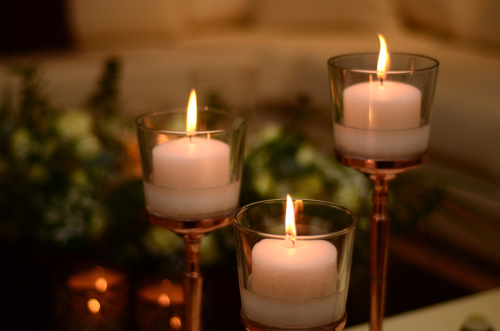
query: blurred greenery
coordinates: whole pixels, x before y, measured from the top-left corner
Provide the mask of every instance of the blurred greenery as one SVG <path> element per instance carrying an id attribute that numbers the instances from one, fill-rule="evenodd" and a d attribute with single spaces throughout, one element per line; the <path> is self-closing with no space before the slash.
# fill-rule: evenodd
<path id="1" fill-rule="evenodd" d="M 0 225 L 0 240 L 15 243 L 29 243 L 43 249 L 54 249 L 77 254 L 85 258 L 112 261 L 137 270 L 139 266 L 151 273 L 160 272 L 176 273 L 183 269 L 183 244 L 181 239 L 169 231 L 151 225 L 146 218 L 137 144 L 132 120 L 120 114 L 120 88 L 121 64 L 119 58 L 106 59 L 94 92 L 79 105 L 68 109 L 59 109 L 53 106 L 43 90 L 43 84 L 36 67 L 18 67 L 11 70 L 16 84 L 5 89 L 0 106 Z M 340 165 L 333 156 L 320 151 L 298 129 L 308 115 L 310 99 L 301 95 L 294 110 L 285 109 L 289 117 L 285 125 L 267 124 L 260 131 L 249 134 L 244 165 L 240 206 L 265 199 L 282 198 L 289 192 L 293 197 L 331 201 L 353 210 L 358 217 L 353 274 L 365 272 L 367 264 L 371 185 L 363 174 Z M 392 182 L 389 207 L 394 231 L 406 231 L 414 227 L 420 218 L 430 212 L 442 198 L 442 190 L 417 178 L 403 175 Z M 229 226 L 216 232 L 202 241 L 202 263 L 209 264 L 223 263 L 236 271 L 233 232 Z"/>

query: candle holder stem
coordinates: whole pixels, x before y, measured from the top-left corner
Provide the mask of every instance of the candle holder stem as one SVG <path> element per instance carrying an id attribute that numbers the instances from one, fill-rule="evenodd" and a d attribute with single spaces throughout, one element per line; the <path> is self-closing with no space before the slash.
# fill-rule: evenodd
<path id="1" fill-rule="evenodd" d="M 202 293 L 202 285 L 203 281 L 199 266 L 200 252 L 200 242 L 204 235 L 203 233 L 187 233 L 182 234 L 185 244 L 185 253 L 186 269 L 183 276 L 185 299 L 186 297 L 186 331 L 200 331 L 201 327 L 201 315 Z"/>
<path id="2" fill-rule="evenodd" d="M 387 210 L 389 183 L 396 175 L 390 174 L 377 173 L 369 175 L 373 185 L 373 193 L 372 197 L 373 205 L 373 211 L 371 215 L 369 239 L 370 243 L 370 264 L 369 266 L 371 283 L 370 300 L 370 331 L 381 331 L 385 307 L 386 281 L 388 254 L 389 231 L 390 219 Z"/>

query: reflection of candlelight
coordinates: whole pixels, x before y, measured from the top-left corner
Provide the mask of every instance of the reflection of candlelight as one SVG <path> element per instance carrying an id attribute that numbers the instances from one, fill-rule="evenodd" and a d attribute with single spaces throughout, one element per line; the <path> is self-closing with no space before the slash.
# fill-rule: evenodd
<path id="1" fill-rule="evenodd" d="M 137 318 L 139 326 L 139 330 L 164 329 L 168 329 L 179 330 L 183 328 L 181 316 L 185 314 L 184 296 L 182 284 L 173 282 L 168 279 L 154 279 L 146 282 L 143 286 L 139 287 L 137 299 L 138 299 L 137 308 Z"/>
<path id="2" fill-rule="evenodd" d="M 100 292 L 105 292 L 107 288 L 107 282 L 105 278 L 101 277 L 100 277 L 96 279 L 95 284 L 95 288 Z"/>
<path id="3" fill-rule="evenodd" d="M 98 266 L 92 269 L 82 271 L 74 274 L 69 277 L 67 281 L 67 284 L 70 289 L 79 291 L 86 290 L 96 290 L 100 292 L 105 292 L 108 288 L 120 285 L 124 282 L 124 278 L 122 274 L 119 273 L 112 270 L 106 269 L 100 266 Z"/>
<path id="4" fill-rule="evenodd" d="M 87 305 L 88 310 L 96 315 L 100 310 L 101 305 L 100 305 L 99 301 L 93 298 L 93 299 L 88 300 Z"/>
<path id="5" fill-rule="evenodd" d="M 119 330 L 124 327 L 124 323 L 127 317 L 125 314 L 128 304 L 127 285 L 124 275 L 116 271 L 98 266 L 97 267 L 81 270 L 70 275 L 66 280 L 65 295 L 61 295 L 60 309 L 60 321 L 66 330 Z"/>
<path id="6" fill-rule="evenodd" d="M 180 317 L 176 316 L 175 316 L 170 319 L 170 325 L 172 328 L 177 330 L 181 328 L 181 322 Z"/>
<path id="7" fill-rule="evenodd" d="M 172 284 L 170 280 L 164 279 L 158 284 L 150 284 L 143 287 L 139 290 L 139 296 L 143 299 L 149 302 L 153 303 L 157 303 L 163 307 L 167 307 L 171 304 L 181 304 L 184 302 L 183 287 L 179 284 Z M 165 306 L 163 305 L 166 301 L 167 299 L 169 303 Z"/>

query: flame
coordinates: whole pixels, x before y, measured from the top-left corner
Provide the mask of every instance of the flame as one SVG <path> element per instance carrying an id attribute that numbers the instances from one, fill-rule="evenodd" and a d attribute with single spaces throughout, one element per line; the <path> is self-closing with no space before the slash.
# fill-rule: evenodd
<path id="1" fill-rule="evenodd" d="M 293 201 L 290 195 L 287 194 L 286 215 L 286 235 L 295 237 L 296 235 L 295 220 L 295 214 Z"/>
<path id="2" fill-rule="evenodd" d="M 378 35 L 380 42 L 380 49 L 378 61 L 377 66 L 377 72 L 378 70 L 377 76 L 381 81 L 386 78 L 386 74 L 384 72 L 388 70 L 389 69 L 390 61 L 390 57 L 387 49 L 387 45 L 384 37 L 380 34 L 378 34 Z"/>
<path id="3" fill-rule="evenodd" d="M 175 316 L 170 319 L 169 323 L 172 328 L 173 329 L 177 330 L 181 328 L 182 324 L 181 323 L 180 317 L 176 316 Z"/>
<path id="4" fill-rule="evenodd" d="M 100 292 L 105 292 L 107 288 L 107 284 L 108 286 L 106 279 L 102 277 L 100 277 L 96 279 L 95 284 L 95 288 Z"/>
<path id="5" fill-rule="evenodd" d="M 187 132 L 195 132 L 196 130 L 197 114 L 197 108 L 196 93 L 194 89 L 192 89 L 190 94 L 187 111 L 187 123 L 186 128 Z"/>
<path id="6" fill-rule="evenodd" d="M 158 303 L 161 307 L 166 308 L 170 305 L 171 302 L 169 296 L 165 293 L 161 293 L 158 297 Z"/>
<path id="7" fill-rule="evenodd" d="M 94 299 L 89 299 L 87 303 L 87 307 L 89 311 L 95 314 L 97 314 L 100 310 L 101 306 L 98 300 Z"/>

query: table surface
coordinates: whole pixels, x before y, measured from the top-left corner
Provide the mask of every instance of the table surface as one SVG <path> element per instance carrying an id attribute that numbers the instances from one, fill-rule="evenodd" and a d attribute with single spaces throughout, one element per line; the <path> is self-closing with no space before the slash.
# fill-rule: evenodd
<path id="1" fill-rule="evenodd" d="M 389 317 L 384 320 L 384 331 L 402 331 L 418 331 L 424 330 L 431 331 L 441 331 L 450 330 L 457 331 L 468 316 L 475 313 L 483 315 L 491 324 L 494 330 L 500 330 L 500 288 L 495 289 L 482 292 L 476 294 L 438 304 L 393 316 Z M 362 324 L 345 329 L 345 331 L 364 331 L 369 329 L 368 324 Z"/>

